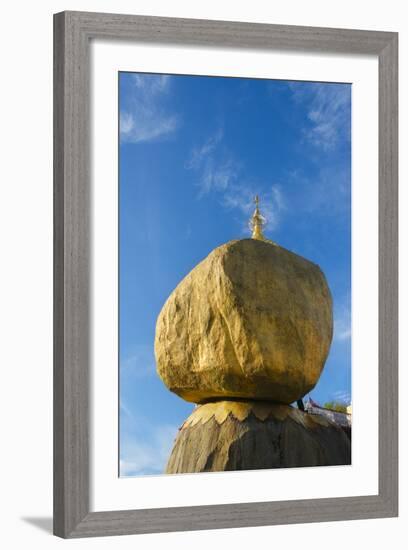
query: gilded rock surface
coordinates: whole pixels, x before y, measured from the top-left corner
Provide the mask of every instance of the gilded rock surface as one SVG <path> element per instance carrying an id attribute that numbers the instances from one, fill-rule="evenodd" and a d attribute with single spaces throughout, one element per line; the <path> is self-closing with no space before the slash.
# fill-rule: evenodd
<path id="1" fill-rule="evenodd" d="M 200 403 L 215 399 L 230 398 L 267 400 L 289 404 L 308 393 L 317 383 L 329 351 L 332 337 L 332 299 L 325 277 L 317 265 L 277 245 L 254 239 L 244 239 L 227 243 L 214 250 L 183 279 L 167 300 L 156 322 L 155 353 L 158 374 L 169 389 L 188 401 Z"/>
<path id="2" fill-rule="evenodd" d="M 351 446 L 348 437 L 340 427 L 319 416 L 306 413 L 286 405 L 257 402 L 248 402 L 220 401 L 199 406 L 186 421 L 180 429 L 167 464 L 166 473 L 186 473 L 203 472 L 315 466 L 346 465 L 351 463 Z"/>

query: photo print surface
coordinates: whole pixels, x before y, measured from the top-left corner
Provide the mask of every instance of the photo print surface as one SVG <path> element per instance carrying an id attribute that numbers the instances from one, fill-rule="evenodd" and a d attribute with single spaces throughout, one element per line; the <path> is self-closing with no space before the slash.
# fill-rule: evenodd
<path id="1" fill-rule="evenodd" d="M 119 337 L 120 477 L 296 467 L 317 467 L 351 464 L 351 84 L 119 72 Z"/>

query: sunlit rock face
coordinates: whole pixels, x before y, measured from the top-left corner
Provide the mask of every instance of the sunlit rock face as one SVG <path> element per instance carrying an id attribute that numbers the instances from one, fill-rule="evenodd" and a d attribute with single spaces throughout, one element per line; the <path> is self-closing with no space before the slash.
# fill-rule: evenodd
<path id="1" fill-rule="evenodd" d="M 332 299 L 325 277 L 317 265 L 273 243 L 254 239 L 245 239 L 227 243 L 214 250 L 183 279 L 167 300 L 158 318 L 156 329 L 155 351 L 158 374 L 169 389 L 188 401 L 199 403 L 223 398 L 264 400 L 289 404 L 307 394 L 317 383 L 329 351 L 332 337 Z"/>

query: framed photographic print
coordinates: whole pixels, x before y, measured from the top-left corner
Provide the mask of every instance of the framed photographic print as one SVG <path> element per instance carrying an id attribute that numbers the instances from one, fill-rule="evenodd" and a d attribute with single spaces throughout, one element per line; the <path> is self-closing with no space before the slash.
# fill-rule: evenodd
<path id="1" fill-rule="evenodd" d="M 54 16 L 55 159 L 54 533 L 61 537 L 80 537 L 397 516 L 397 33 L 73 12 L 63 12 Z"/>

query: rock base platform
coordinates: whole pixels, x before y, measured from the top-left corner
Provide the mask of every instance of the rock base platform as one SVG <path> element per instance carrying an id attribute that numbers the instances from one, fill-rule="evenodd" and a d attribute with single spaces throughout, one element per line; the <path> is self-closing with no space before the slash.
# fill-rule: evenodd
<path id="1" fill-rule="evenodd" d="M 166 469 L 166 473 L 188 473 L 302 467 L 345 465 L 351 464 L 351 441 L 340 427 L 324 418 L 304 412 L 290 406 L 258 401 L 217 401 L 198 406 L 181 427 L 173 447 Z"/>

